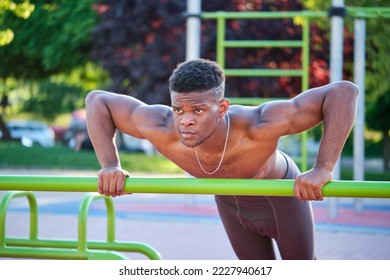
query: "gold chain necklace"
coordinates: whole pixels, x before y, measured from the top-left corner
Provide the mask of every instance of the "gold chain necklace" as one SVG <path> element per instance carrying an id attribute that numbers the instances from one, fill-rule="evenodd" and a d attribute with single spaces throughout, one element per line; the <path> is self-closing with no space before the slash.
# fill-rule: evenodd
<path id="1" fill-rule="evenodd" d="M 224 147 L 222 155 L 219 163 L 217 167 L 213 172 L 209 172 L 205 170 L 202 166 L 197 152 L 197 148 L 196 147 L 194 148 L 197 160 L 199 165 L 203 172 L 209 175 L 211 175 L 217 172 L 219 169 L 221 165 L 224 158 L 227 146 L 228 138 L 229 138 L 230 124 L 230 118 L 228 114 L 227 115 L 228 125 L 227 130 Z"/>

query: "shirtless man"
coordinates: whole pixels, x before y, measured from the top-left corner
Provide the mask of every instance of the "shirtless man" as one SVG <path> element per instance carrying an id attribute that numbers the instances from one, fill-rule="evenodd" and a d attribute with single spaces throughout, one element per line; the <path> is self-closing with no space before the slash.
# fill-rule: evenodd
<path id="1" fill-rule="evenodd" d="M 98 190 L 101 194 L 113 197 L 124 194 L 125 179 L 130 175 L 121 167 L 114 139 L 115 129 L 136 137 L 148 139 L 160 153 L 190 174 L 198 178 L 220 178 L 295 179 L 294 190 L 295 197 L 243 196 L 215 196 L 220 216 L 232 246 L 239 259 L 276 259 L 272 239 L 276 241 L 282 259 L 315 259 L 313 218 L 310 200 L 323 200 L 322 189 L 325 184 L 332 179 L 332 171 L 353 125 L 357 104 L 358 89 L 352 82 L 342 81 L 308 90 L 287 101 L 272 101 L 256 107 L 232 105 L 224 97 L 225 78 L 222 69 L 215 62 L 202 59 L 196 59 L 179 64 L 170 78 L 169 83 L 172 106 L 156 105 L 147 105 L 133 97 L 101 91 L 93 91 L 86 97 L 87 119 L 87 127 L 101 167 L 98 176 Z M 291 158 L 277 149 L 278 140 L 284 135 L 299 133 L 322 123 L 324 127 L 323 134 L 315 164 L 312 169 L 301 174 Z"/>

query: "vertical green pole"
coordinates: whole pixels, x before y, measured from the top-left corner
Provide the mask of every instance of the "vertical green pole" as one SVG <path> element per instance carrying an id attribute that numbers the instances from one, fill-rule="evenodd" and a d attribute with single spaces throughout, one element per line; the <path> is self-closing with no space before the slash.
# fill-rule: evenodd
<path id="1" fill-rule="evenodd" d="M 35 196 L 32 192 L 28 191 L 11 191 L 7 192 L 0 202 L 0 248 L 5 248 L 6 217 L 7 211 L 11 200 L 17 197 L 27 197 L 30 209 L 30 240 L 37 240 L 38 236 L 38 207 L 37 202 Z"/>
<path id="2" fill-rule="evenodd" d="M 309 85 L 309 71 L 310 37 L 310 21 L 308 16 L 304 15 L 303 14 L 302 37 L 303 44 L 302 49 L 302 75 L 301 90 L 304 91 L 308 89 Z M 307 143 L 308 133 L 309 132 L 305 131 L 301 133 L 301 170 L 305 172 L 308 168 L 307 157 L 308 159 L 307 148 Z"/>
<path id="3" fill-rule="evenodd" d="M 223 70 L 225 67 L 225 48 L 224 44 L 225 38 L 225 20 L 224 15 L 222 12 L 218 12 L 217 15 L 217 62 L 221 67 Z"/>

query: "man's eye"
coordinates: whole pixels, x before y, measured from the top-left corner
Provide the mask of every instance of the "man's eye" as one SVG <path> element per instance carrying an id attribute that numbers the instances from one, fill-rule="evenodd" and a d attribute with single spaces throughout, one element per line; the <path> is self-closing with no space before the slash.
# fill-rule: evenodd
<path id="1" fill-rule="evenodd" d="M 180 113 L 182 110 L 178 108 L 175 108 L 174 111 L 176 113 Z"/>
<path id="2" fill-rule="evenodd" d="M 199 108 L 195 109 L 196 114 L 197 113 L 199 113 L 203 112 L 203 110 Z"/>

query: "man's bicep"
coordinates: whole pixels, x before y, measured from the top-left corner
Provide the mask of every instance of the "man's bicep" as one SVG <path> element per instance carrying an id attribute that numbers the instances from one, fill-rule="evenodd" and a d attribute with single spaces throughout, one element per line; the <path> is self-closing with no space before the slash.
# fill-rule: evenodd
<path id="1" fill-rule="evenodd" d="M 289 118 L 290 126 L 289 134 L 299 133 L 303 131 L 307 130 L 319 124 L 323 120 L 322 109 L 323 104 L 324 100 L 324 96 L 323 91 L 317 88 L 303 93 L 289 101 L 291 107 L 290 112 Z"/>
<path id="2" fill-rule="evenodd" d="M 314 106 L 310 102 L 306 103 L 301 100 L 296 100 L 292 99 L 292 100 L 268 102 L 268 104 L 264 104 L 261 115 L 262 115 L 260 123 L 272 128 L 275 134 L 279 134 L 281 136 L 289 134 L 295 134 L 311 128 L 317 125 L 321 120 L 321 106 Z"/>
<path id="3" fill-rule="evenodd" d="M 113 119 L 115 125 L 120 131 L 138 138 L 145 138 L 145 131 L 153 130 L 160 126 L 164 120 L 166 113 L 169 107 L 160 105 L 148 105 L 136 99 L 132 98 L 126 105 L 126 101 L 120 105 L 120 110 L 114 112 L 115 116 Z"/>

